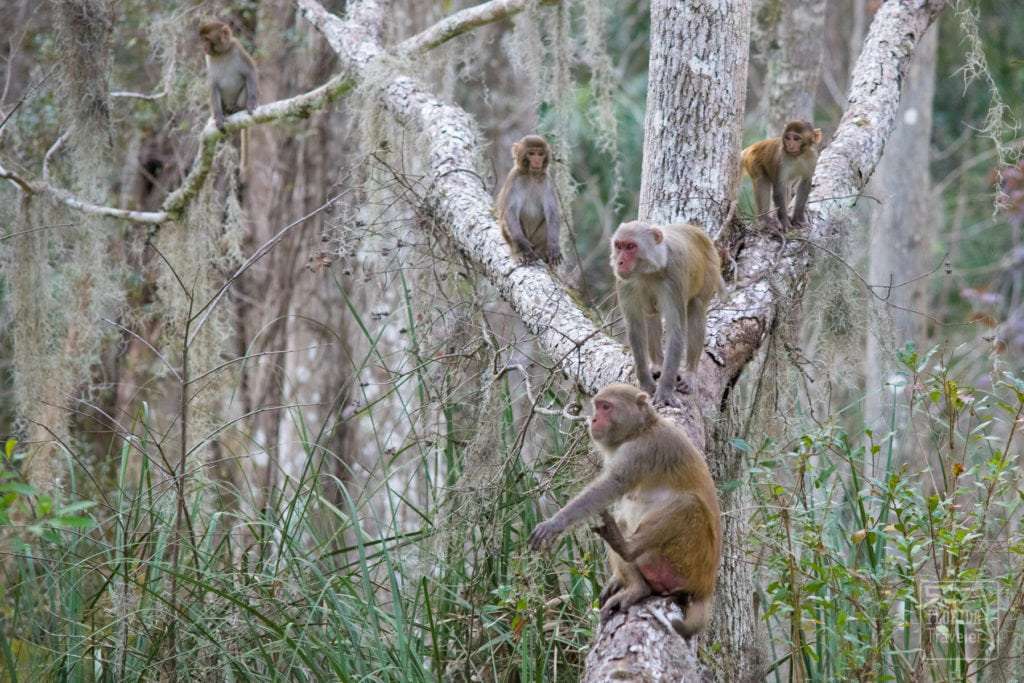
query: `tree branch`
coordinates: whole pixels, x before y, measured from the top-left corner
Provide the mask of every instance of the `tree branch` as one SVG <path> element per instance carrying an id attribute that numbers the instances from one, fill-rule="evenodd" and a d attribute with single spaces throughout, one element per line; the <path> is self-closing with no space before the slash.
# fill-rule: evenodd
<path id="1" fill-rule="evenodd" d="M 467 8 L 448 16 L 426 29 L 400 43 L 397 48 L 397 53 L 410 56 L 422 53 L 439 46 L 448 41 L 475 28 L 511 17 L 526 9 L 535 0 L 492 0 L 481 4 Z M 557 4 L 561 0 L 537 0 L 538 4 Z"/>
<path id="2" fill-rule="evenodd" d="M 122 219 L 142 224 L 158 224 L 179 218 L 185 209 L 198 193 L 211 169 L 217 146 L 221 140 L 233 133 L 259 124 L 276 122 L 292 118 L 305 118 L 350 91 L 354 83 L 341 76 L 335 76 L 323 85 L 303 94 L 257 107 L 251 115 L 243 111 L 226 118 L 223 132 L 218 130 L 210 119 L 199 136 L 199 153 L 182 185 L 165 199 L 160 211 L 151 212 L 127 210 L 86 202 L 70 192 L 48 182 L 48 164 L 44 164 L 44 181 L 33 182 L 0 166 L 0 179 L 8 179 L 26 194 L 46 194 L 68 207 L 85 213 Z"/>

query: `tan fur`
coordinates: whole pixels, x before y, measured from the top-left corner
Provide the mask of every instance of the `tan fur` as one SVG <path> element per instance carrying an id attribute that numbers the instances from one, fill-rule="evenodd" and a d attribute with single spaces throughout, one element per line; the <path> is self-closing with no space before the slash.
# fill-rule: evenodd
<path id="1" fill-rule="evenodd" d="M 614 609 L 624 610 L 653 592 L 690 599 L 684 622 L 675 626 L 686 638 L 703 628 L 709 618 L 721 550 L 720 510 L 716 490 L 705 460 L 678 426 L 656 414 L 644 392 L 623 383 L 605 386 L 595 397 L 595 422 L 598 402 L 611 403 L 612 425 L 599 433 L 592 421 L 591 436 L 605 460 L 601 475 L 550 519 L 536 528 L 529 543 L 536 549 L 549 546 L 560 533 L 590 515 L 601 513 L 605 525 L 595 528 L 609 544 L 609 562 L 614 576 L 603 594 L 602 616 L 607 618 Z M 645 574 L 653 566 L 662 568 L 662 580 L 669 571 L 672 584 L 655 591 Z M 614 503 L 614 516 L 605 512 Z"/>
<path id="2" fill-rule="evenodd" d="M 675 395 L 676 376 L 685 346 L 687 377 L 684 382 L 688 389 L 703 349 L 707 308 L 713 296 L 724 291 L 719 252 L 706 233 L 698 226 L 683 224 L 661 226 L 637 221 L 621 225 L 612 237 L 612 267 L 616 274 L 616 288 L 620 310 L 626 320 L 637 378 L 641 388 L 654 394 L 655 403 L 677 406 L 682 404 Z M 617 264 L 622 255 L 617 244 L 630 240 L 637 245 L 636 270 L 628 275 L 620 274 Z M 662 375 L 656 386 L 651 374 L 650 363 L 663 364 Z M 663 355 L 661 348 L 663 318 L 669 344 Z"/>
<path id="3" fill-rule="evenodd" d="M 810 123 L 802 121 L 792 121 L 787 124 L 781 136 L 756 142 L 744 149 L 741 156 L 742 169 L 752 180 L 757 211 L 760 218 L 766 219 L 770 216 L 771 202 L 775 203 L 779 223 L 785 229 L 789 229 L 792 223 L 803 223 L 805 207 L 818 157 L 817 148 L 822 138 L 821 129 L 814 129 Z M 784 150 L 784 139 L 791 133 L 799 135 L 801 140 L 799 152 L 794 154 Z M 793 183 L 798 183 L 796 203 L 792 219 L 787 215 Z"/>
<path id="4" fill-rule="evenodd" d="M 528 135 L 512 145 L 513 166 L 500 189 L 496 202 L 499 223 L 503 237 L 515 256 L 531 260 L 542 257 L 554 266 L 561 260 L 559 241 L 559 207 L 553 181 L 548 174 L 551 157 L 551 148 L 542 136 Z M 542 169 L 530 169 L 528 157 L 530 150 L 543 150 L 544 158 Z"/>
<path id="5" fill-rule="evenodd" d="M 258 102 L 258 76 L 255 64 L 243 46 L 233 36 L 230 26 L 220 21 L 208 21 L 199 26 L 199 35 L 204 48 L 210 94 L 211 110 L 217 129 L 223 129 L 226 116 L 245 110 L 252 113 Z M 247 166 L 248 150 L 248 130 L 242 130 L 239 143 L 240 164 L 243 174 Z"/>

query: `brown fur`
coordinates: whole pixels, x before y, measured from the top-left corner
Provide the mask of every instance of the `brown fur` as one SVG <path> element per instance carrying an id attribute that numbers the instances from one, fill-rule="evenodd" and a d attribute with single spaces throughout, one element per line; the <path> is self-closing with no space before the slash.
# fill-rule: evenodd
<path id="1" fill-rule="evenodd" d="M 719 254 L 712 241 L 700 227 L 686 224 L 662 226 L 637 221 L 621 225 L 612 237 L 611 255 L 620 310 L 625 318 L 637 379 L 642 389 L 654 394 L 655 403 L 680 407 L 681 403 L 675 393 L 676 378 L 685 346 L 688 377 L 683 381 L 687 390 L 692 391 L 691 380 L 703 349 L 707 308 L 713 295 L 724 290 Z M 629 243 L 635 246 L 631 272 L 621 272 Z M 656 386 L 651 373 L 650 361 L 662 365 L 660 378 Z M 663 318 L 669 343 L 663 356 L 661 346 Z"/>
<path id="2" fill-rule="evenodd" d="M 607 618 L 615 608 L 623 611 L 653 592 L 689 599 L 685 620 L 675 626 L 686 638 L 705 627 L 709 617 L 721 550 L 720 508 L 714 484 L 704 459 L 679 427 L 654 412 L 645 393 L 624 383 L 606 386 L 594 397 L 595 415 L 590 426 L 594 443 L 605 459 L 602 474 L 549 520 L 535 528 L 530 540 L 531 548 L 540 549 L 550 546 L 559 534 L 586 517 L 602 512 L 603 526 L 594 529 L 610 544 L 609 562 L 614 576 L 602 596 L 602 617 Z M 614 518 L 606 509 L 614 503 Z"/>
<path id="3" fill-rule="evenodd" d="M 548 173 L 551 156 L 550 146 L 542 136 L 528 135 L 512 145 L 513 166 L 499 192 L 496 204 L 502 235 L 514 254 L 527 260 L 533 260 L 542 256 L 553 265 L 557 265 L 561 259 L 559 240 L 559 205 L 553 181 Z M 543 166 L 539 169 L 532 169 L 528 157 L 532 150 L 542 150 L 544 155 Z"/>
<path id="4" fill-rule="evenodd" d="M 211 110 L 217 128 L 223 131 L 226 116 L 245 110 L 251 114 L 256 107 L 258 99 L 258 75 L 255 63 L 239 41 L 234 38 L 230 26 L 220 21 L 207 21 L 199 26 L 199 35 L 204 48 L 210 94 Z M 240 166 L 244 175 L 248 157 L 248 131 L 242 129 L 239 142 Z"/>
<path id="5" fill-rule="evenodd" d="M 793 223 L 800 224 L 805 220 L 805 208 L 818 156 L 817 148 L 822 139 L 822 131 L 803 121 L 792 121 L 787 124 L 781 136 L 756 142 L 742 151 L 741 162 L 743 170 L 752 180 L 758 216 L 765 220 L 770 214 L 770 202 L 774 202 L 780 227 L 788 230 Z M 796 202 L 792 219 L 787 215 L 793 183 L 798 183 Z M 784 144 L 787 136 L 799 137 L 799 150 L 787 150 Z"/>

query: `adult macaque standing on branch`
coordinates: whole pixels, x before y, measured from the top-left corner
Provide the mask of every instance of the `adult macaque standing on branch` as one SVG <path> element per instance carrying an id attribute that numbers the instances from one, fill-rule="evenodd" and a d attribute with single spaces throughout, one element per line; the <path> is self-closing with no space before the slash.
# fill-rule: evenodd
<path id="1" fill-rule="evenodd" d="M 742 168 L 750 177 L 753 183 L 756 207 L 759 217 L 767 218 L 770 212 L 769 195 L 775 204 L 779 223 L 782 229 L 787 230 L 794 224 L 802 224 L 805 219 L 804 213 L 818 156 L 817 147 L 822 139 L 822 130 L 813 128 L 807 121 L 791 121 L 786 126 L 781 137 L 763 140 L 755 143 L 743 150 L 741 160 Z M 787 215 L 792 184 L 799 181 L 792 221 Z"/>
<path id="2" fill-rule="evenodd" d="M 702 228 L 686 224 L 662 226 L 637 221 L 620 225 L 612 237 L 611 262 L 615 274 L 619 308 L 626 321 L 629 342 L 634 359 L 636 376 L 641 388 L 653 395 L 656 404 L 680 407 L 681 402 L 675 391 L 677 375 L 685 346 L 688 377 L 684 379 L 684 391 L 693 391 L 692 380 L 703 348 L 707 307 L 713 295 L 724 290 L 719 253 Z M 661 366 L 661 375 L 656 386 L 648 359 Z M 668 344 L 662 357 L 662 317 L 667 330 Z"/>
<path id="3" fill-rule="evenodd" d="M 551 518 L 534 528 L 529 541 L 531 548 L 541 550 L 550 547 L 560 534 L 586 517 L 601 513 L 603 525 L 594 529 L 609 544 L 613 578 L 602 593 L 602 619 L 607 619 L 615 609 L 624 610 L 652 593 L 686 598 L 685 619 L 672 625 L 686 638 L 705 627 L 709 619 L 721 549 L 720 509 L 714 484 L 704 459 L 677 425 L 657 415 L 644 392 L 623 383 L 604 386 L 593 398 L 594 413 L 590 423 L 590 435 L 604 459 L 602 474 Z M 615 503 L 614 518 L 606 509 Z"/>
<path id="4" fill-rule="evenodd" d="M 547 173 L 551 157 L 550 147 L 544 138 L 536 135 L 528 135 L 512 145 L 513 166 L 499 192 L 497 200 L 498 217 L 504 239 L 516 255 L 531 262 L 543 255 L 552 266 L 557 265 L 561 259 L 559 243 L 559 204 L 553 180 Z"/>
<path id="5" fill-rule="evenodd" d="M 234 38 L 230 26 L 220 21 L 208 21 L 200 25 L 199 34 L 205 51 L 212 114 L 217 128 L 223 130 L 225 117 L 244 109 L 251 114 L 257 105 L 258 92 L 257 71 L 253 60 L 238 40 Z M 245 170 L 246 165 L 248 142 L 247 130 L 242 130 L 239 147 L 240 167 Z"/>

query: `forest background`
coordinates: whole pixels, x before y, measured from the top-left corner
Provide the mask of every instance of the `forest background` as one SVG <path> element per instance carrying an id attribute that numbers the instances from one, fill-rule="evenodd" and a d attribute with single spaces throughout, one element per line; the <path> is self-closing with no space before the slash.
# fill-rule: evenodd
<path id="1" fill-rule="evenodd" d="M 642 214 L 650 46 L 663 45 L 646 2 L 496 2 L 497 15 L 439 39 L 430 27 L 474 2 L 325 2 L 322 6 L 390 51 L 368 63 L 343 49 L 315 2 L 159 2 L 95 0 L 9 0 L 0 9 L 0 258 L 0 423 L 6 442 L 0 465 L 0 672 L 8 680 L 579 680 L 600 667 L 594 600 L 606 575 L 603 547 L 586 528 L 567 537 L 552 558 L 533 555 L 524 544 L 531 527 L 579 489 L 597 468 L 579 415 L 592 388 L 582 360 L 551 352 L 582 323 L 550 302 L 574 301 L 594 328 L 624 342 L 607 263 L 607 239 L 618 224 Z M 915 46 L 892 131 L 871 132 L 885 148 L 877 167 L 856 167 L 866 183 L 858 197 L 811 197 L 821 207 L 847 199 L 841 220 L 824 208 L 816 221 L 842 227 L 782 238 L 758 233 L 747 182 L 706 226 L 736 259 L 744 245 L 765 264 L 807 263 L 806 272 L 762 279 L 777 312 L 753 339 L 740 339 L 751 351 L 721 392 L 696 395 L 688 424 L 711 461 L 729 526 L 715 624 L 688 655 L 717 680 L 1013 680 L 1024 675 L 1019 617 L 1024 600 L 1019 431 L 1024 410 L 1024 179 L 1018 123 L 1024 113 L 1024 7 L 1012 0 L 937 3 L 860 0 L 753 0 L 711 4 L 732 13 L 740 86 L 738 130 L 724 153 L 776 132 L 794 114 L 813 119 L 830 143 L 869 63 L 873 23 L 925 8 L 936 20 Z M 450 173 L 493 192 L 509 166 L 511 142 L 534 131 L 552 140 L 564 219 L 566 264 L 555 273 L 495 276 L 492 243 L 463 230 L 434 190 Z M 196 26 L 213 15 L 230 21 L 260 67 L 261 104 L 312 94 L 259 110 L 249 135 L 249 166 L 240 183 L 232 133 L 222 142 L 211 130 Z M 480 142 L 474 165 L 437 172 L 439 146 L 395 112 L 395 73 L 414 77 L 405 105 Z M 720 315 L 743 314 L 737 294 L 715 305 Z M 416 84 L 469 116 L 422 99 Z M 681 65 L 690 57 L 686 41 L 667 47 Z M 733 124 L 709 117 L 715 136 Z M 700 163 L 676 148 L 680 165 Z"/>

